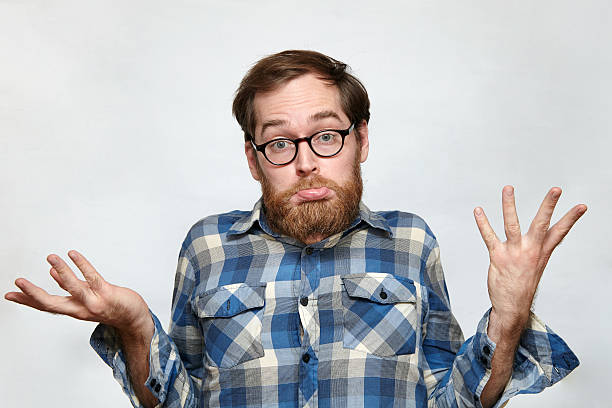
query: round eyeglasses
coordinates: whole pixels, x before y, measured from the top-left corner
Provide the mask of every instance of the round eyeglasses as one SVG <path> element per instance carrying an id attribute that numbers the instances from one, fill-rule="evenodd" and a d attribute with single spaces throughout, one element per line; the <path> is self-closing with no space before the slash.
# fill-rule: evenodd
<path id="1" fill-rule="evenodd" d="M 285 165 L 291 163 L 297 155 L 300 141 L 306 141 L 313 152 L 320 157 L 331 157 L 336 155 L 343 149 L 345 137 L 350 134 L 356 124 L 352 124 L 348 129 L 327 129 L 319 131 L 308 137 L 294 139 L 284 138 L 276 138 L 259 145 L 255 144 L 253 137 L 250 137 L 250 140 L 256 150 L 262 152 L 264 156 L 271 164 L 279 166 Z"/>

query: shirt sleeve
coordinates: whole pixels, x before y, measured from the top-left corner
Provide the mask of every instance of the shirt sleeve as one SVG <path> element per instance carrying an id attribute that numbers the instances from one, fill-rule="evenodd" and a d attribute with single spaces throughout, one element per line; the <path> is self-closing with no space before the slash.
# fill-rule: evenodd
<path id="1" fill-rule="evenodd" d="M 450 303 L 441 265 L 438 245 L 435 242 L 426 262 L 426 272 L 423 283 L 427 286 L 428 310 L 424 319 L 426 332 L 423 342 L 423 349 L 427 367 L 424 371 L 430 407 L 481 407 L 480 396 L 490 376 L 491 370 L 491 361 L 496 345 L 487 335 L 490 308 L 484 315 L 478 325 L 475 335 L 464 341 L 461 330 L 450 309 Z M 559 381 L 571 372 L 579 363 L 578 359 L 563 340 L 548 327 L 535 314 L 531 313 L 526 329 L 522 334 L 515 356 L 511 376 L 501 397 L 493 407 L 501 407 L 512 397 L 518 394 L 537 393 Z"/>
<path id="2" fill-rule="evenodd" d="M 150 391 L 160 402 L 156 408 L 198 407 L 201 385 L 204 346 L 196 315 L 192 312 L 190 299 L 194 284 L 194 270 L 185 250 L 182 249 L 179 258 L 173 295 L 171 320 L 169 334 L 164 331 L 157 317 L 152 313 L 155 329 L 150 345 L 149 364 L 149 375 L 145 384 Z M 129 380 L 126 361 L 121 345 L 120 339 L 114 328 L 100 323 L 91 335 L 90 344 L 103 361 L 112 368 L 113 374 L 134 407 L 144 407 L 139 401 Z"/>

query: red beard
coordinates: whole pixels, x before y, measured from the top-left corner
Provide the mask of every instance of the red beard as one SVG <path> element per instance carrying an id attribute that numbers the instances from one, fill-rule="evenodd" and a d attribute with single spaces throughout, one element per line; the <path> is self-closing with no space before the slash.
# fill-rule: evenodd
<path id="1" fill-rule="evenodd" d="M 315 175 L 302 179 L 289 189 L 277 193 L 262 171 L 258 168 L 261 181 L 264 209 L 269 226 L 276 232 L 290 236 L 304 243 L 315 238 L 324 239 L 339 232 L 344 231 L 357 217 L 363 188 L 360 164 L 358 154 L 353 165 L 351 179 L 342 185 L 321 176 Z M 327 187 L 336 193 L 333 198 L 302 202 L 294 207 L 289 201 L 292 196 L 300 190 L 320 187 Z"/>

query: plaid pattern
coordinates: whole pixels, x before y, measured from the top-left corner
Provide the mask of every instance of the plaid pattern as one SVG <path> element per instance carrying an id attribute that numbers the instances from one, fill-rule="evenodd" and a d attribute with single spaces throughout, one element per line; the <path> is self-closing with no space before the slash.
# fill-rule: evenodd
<path id="1" fill-rule="evenodd" d="M 342 407 L 373 406 L 396 407 L 480 407 L 479 396 L 490 375 L 490 361 L 496 346 L 486 335 L 489 311 L 481 319 L 476 334 L 465 342 L 460 327 L 451 312 L 436 239 L 424 221 L 416 215 L 400 212 L 372 212 L 361 203 L 359 216 L 347 230 L 308 247 L 291 238 L 273 233 L 267 225 L 259 201 L 251 212 L 235 211 L 202 219 L 191 228 L 181 248 L 173 293 L 171 322 L 168 335 L 154 315 L 155 333 L 151 343 L 149 389 L 160 401 L 160 407 Z M 517 350 L 513 374 L 497 407 L 518 393 L 536 393 L 562 379 L 579 364 L 577 359 L 564 342 L 533 314 Z M 113 328 L 100 324 L 92 334 L 91 345 L 109 366 L 136 408 L 140 405 L 129 382 L 120 343 Z"/>

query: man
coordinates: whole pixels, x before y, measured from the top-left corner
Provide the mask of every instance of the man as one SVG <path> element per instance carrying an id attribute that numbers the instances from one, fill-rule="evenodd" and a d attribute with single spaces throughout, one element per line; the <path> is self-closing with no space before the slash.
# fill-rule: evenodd
<path id="1" fill-rule="evenodd" d="M 548 192 L 526 235 L 522 235 L 516 213 L 512 186 L 504 187 L 502 197 L 506 242 L 498 240 L 481 208 L 474 209 L 475 220 L 491 256 L 487 282 L 492 306 L 483 317 L 474 336 L 465 341 L 451 312 L 436 239 L 423 220 L 412 214 L 400 212 L 372 212 L 361 202 L 362 184 L 359 165 L 368 157 L 369 98 L 361 83 L 338 61 L 313 51 L 285 51 L 262 59 L 246 74 L 235 96 L 233 111 L 245 134 L 245 152 L 252 177 L 261 183 L 263 195 L 251 211 L 236 211 L 202 219 L 191 228 L 181 248 L 174 289 L 169 336 L 137 292 L 107 283 L 80 253 L 71 250 L 68 254 L 86 278 L 81 282 L 58 256 L 50 254 L 51 275 L 71 297 L 51 296 L 23 278 L 15 281 L 21 292 L 7 293 L 6 298 L 38 309 L 102 323 L 93 332 L 91 344 L 110 367 L 135 406 L 320 407 L 371 406 L 499 406 L 518 393 L 535 393 L 565 377 L 579 362 L 566 344 L 529 311 L 542 272 L 553 250 L 587 208 L 578 204 L 549 229 L 551 215 L 562 190 L 554 187 Z"/>

